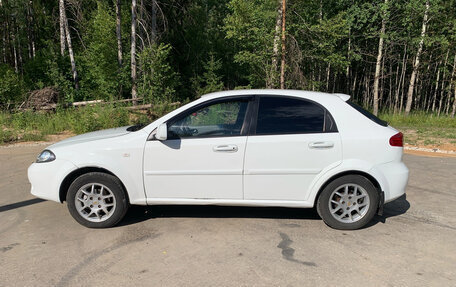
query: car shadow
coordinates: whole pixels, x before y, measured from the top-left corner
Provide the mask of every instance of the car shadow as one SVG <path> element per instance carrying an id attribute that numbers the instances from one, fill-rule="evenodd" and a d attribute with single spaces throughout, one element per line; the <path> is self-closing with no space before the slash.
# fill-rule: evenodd
<path id="1" fill-rule="evenodd" d="M 393 217 L 405 214 L 410 207 L 411 206 L 409 202 L 408 202 L 406 198 L 406 194 L 404 194 L 404 195 L 391 202 L 385 204 L 384 206 L 383 215 L 376 215 L 372 221 L 364 227 L 367 228 L 374 225 L 375 225 L 379 223 L 386 223 L 387 219 Z"/>
<path id="2" fill-rule="evenodd" d="M 137 223 L 154 218 L 241 218 L 255 218 L 278 219 L 293 219 L 316 220 L 321 220 L 315 209 L 309 208 L 294 208 L 272 207 L 248 207 L 222 206 L 186 205 L 158 205 L 156 206 L 131 206 L 125 217 L 117 226 L 123 226 Z"/>
<path id="3" fill-rule="evenodd" d="M 155 218 L 254 218 L 277 219 L 291 219 L 314 220 L 321 220 L 317 212 L 314 208 L 294 208 L 272 207 L 247 207 L 204 205 L 166 205 L 142 206 L 132 205 L 126 215 L 117 226 L 124 226 L 134 224 Z M 406 199 L 406 194 L 392 202 L 385 204 L 384 211 L 382 216 L 376 215 L 372 221 L 363 228 L 367 228 L 375 225 L 379 223 L 386 223 L 388 218 L 397 216 L 406 213 L 410 207 L 410 203 Z"/>

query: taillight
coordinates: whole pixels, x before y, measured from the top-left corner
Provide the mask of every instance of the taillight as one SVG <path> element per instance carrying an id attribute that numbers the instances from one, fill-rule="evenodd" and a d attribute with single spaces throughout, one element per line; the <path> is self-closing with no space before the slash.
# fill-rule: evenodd
<path id="1" fill-rule="evenodd" d="M 400 132 L 392 136 L 389 140 L 390 145 L 392 146 L 403 147 L 403 134 Z"/>

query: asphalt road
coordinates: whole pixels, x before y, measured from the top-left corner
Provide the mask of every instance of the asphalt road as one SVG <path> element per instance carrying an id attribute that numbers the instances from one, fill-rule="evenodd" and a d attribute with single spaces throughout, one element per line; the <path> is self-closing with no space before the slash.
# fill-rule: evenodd
<path id="1" fill-rule="evenodd" d="M 245 286 L 456 286 L 456 158 L 434 158 L 405 155 L 405 162 L 412 171 L 406 196 L 385 206 L 385 215 L 376 218 L 369 227 L 356 231 L 338 231 L 328 228 L 312 209 L 214 207 L 177 206 L 133 207 L 118 227 L 102 230 L 87 229 L 74 221 L 69 214 L 65 205 L 36 199 L 29 192 L 30 187 L 26 175 L 26 169 L 43 146 L 21 147 L 0 147 L 0 286 Z"/>

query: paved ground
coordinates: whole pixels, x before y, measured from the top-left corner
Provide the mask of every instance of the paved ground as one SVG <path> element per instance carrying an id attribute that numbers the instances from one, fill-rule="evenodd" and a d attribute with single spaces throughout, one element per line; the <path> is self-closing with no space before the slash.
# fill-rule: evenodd
<path id="1" fill-rule="evenodd" d="M 356 231 L 339 231 L 328 228 L 312 210 L 273 208 L 189 207 L 137 207 L 131 210 L 119 227 L 102 230 L 93 230 L 82 227 L 71 218 L 65 205 L 36 199 L 29 194 L 29 184 L 26 178 L 26 169 L 43 146 L 0 148 L 0 286 L 257 286 L 456 286 L 456 158 L 431 158 L 406 155 L 405 160 L 412 172 L 406 196 L 387 205 L 384 217 L 377 217 L 370 227 Z"/>

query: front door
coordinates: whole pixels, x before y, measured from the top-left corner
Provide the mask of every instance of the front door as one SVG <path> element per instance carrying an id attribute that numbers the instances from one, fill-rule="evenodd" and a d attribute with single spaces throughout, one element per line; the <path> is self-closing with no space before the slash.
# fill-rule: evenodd
<path id="1" fill-rule="evenodd" d="M 243 184 L 242 177 L 244 156 L 247 138 L 246 116 L 249 104 L 249 98 L 244 97 L 218 100 L 200 104 L 167 121 L 168 131 L 168 137 L 167 141 L 151 140 L 146 142 L 144 157 L 144 181 L 147 198 L 217 199 L 243 199 Z"/>

